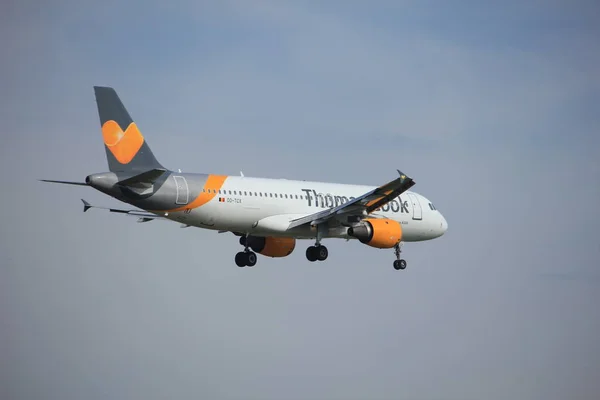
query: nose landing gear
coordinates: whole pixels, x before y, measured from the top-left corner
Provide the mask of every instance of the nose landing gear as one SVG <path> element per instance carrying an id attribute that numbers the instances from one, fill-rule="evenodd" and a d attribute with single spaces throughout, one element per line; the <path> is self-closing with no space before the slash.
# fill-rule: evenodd
<path id="1" fill-rule="evenodd" d="M 403 259 L 401 259 L 401 251 L 402 241 L 394 246 L 394 250 L 396 258 L 396 259 L 393 264 L 395 270 L 402 270 L 406 269 L 407 265 L 406 261 Z"/>

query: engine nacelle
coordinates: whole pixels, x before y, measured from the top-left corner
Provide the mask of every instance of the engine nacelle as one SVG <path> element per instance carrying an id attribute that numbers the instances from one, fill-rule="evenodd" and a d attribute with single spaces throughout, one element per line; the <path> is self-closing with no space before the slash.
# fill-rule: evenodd
<path id="1" fill-rule="evenodd" d="M 247 239 L 248 246 L 255 252 L 270 257 L 285 257 L 291 254 L 295 248 L 296 243 L 296 239 L 284 237 L 269 237 L 249 236 Z"/>
<path id="2" fill-rule="evenodd" d="M 348 235 L 355 237 L 362 243 L 366 244 L 372 247 L 381 248 L 392 248 L 402 240 L 402 229 L 400 224 L 396 221 L 388 219 L 364 219 L 358 226 L 348 228 Z"/>

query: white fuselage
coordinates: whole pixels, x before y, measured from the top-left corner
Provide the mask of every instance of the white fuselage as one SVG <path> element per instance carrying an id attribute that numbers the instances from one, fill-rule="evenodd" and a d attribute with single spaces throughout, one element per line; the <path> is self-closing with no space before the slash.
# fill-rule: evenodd
<path id="1" fill-rule="evenodd" d="M 229 176 L 214 198 L 202 206 L 186 211 L 169 212 L 165 217 L 187 225 L 210 229 L 262 235 L 294 237 L 300 239 L 314 238 L 316 234 L 315 228 L 307 227 L 288 230 L 289 222 L 294 219 L 315 213 L 324 209 L 337 206 L 374 189 L 374 186 L 353 185 L 292 180 Z M 447 228 L 446 220 L 427 198 L 414 192 L 408 191 L 370 215 L 374 217 L 385 217 L 399 222 L 402 227 L 402 241 L 410 242 L 434 239 L 444 234 Z M 327 230 L 322 237 L 349 238 L 345 227 L 341 226 Z"/>

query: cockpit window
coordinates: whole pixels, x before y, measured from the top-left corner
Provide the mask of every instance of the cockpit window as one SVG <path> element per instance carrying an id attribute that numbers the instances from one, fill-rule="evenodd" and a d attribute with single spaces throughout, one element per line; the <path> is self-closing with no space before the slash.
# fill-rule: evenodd
<path id="1" fill-rule="evenodd" d="M 434 210 L 432 203 L 428 203 L 430 209 L 433 210 Z"/>

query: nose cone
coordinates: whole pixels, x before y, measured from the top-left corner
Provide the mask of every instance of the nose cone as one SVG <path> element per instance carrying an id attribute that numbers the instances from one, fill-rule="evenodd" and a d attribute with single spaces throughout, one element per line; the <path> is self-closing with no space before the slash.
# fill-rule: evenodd
<path id="1" fill-rule="evenodd" d="M 448 224 L 446 220 L 442 214 L 440 212 L 440 220 L 441 218 L 440 225 L 440 236 L 444 234 L 447 230 L 448 228 Z"/>

